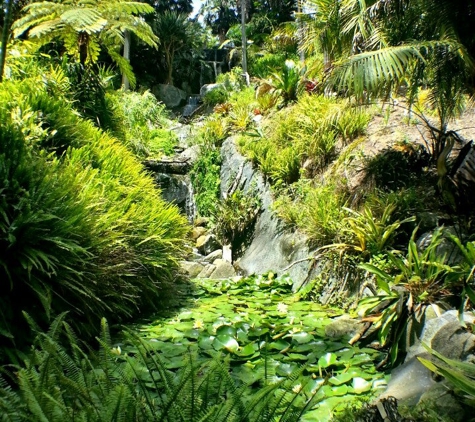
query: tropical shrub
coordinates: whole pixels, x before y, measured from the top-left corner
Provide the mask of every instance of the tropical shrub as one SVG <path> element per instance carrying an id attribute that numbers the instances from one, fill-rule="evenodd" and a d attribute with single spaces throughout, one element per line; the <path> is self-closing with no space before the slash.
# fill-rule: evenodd
<path id="1" fill-rule="evenodd" d="M 0 277 L 4 284 L 0 307 L 2 316 L 0 326 L 1 335 L 20 347 L 24 335 L 22 311 L 27 311 L 38 324 L 44 324 L 52 317 L 66 310 L 70 313 L 71 321 L 81 336 L 88 335 L 103 315 L 115 320 L 131 316 L 146 306 L 156 305 L 171 281 L 179 258 L 185 250 L 186 222 L 175 206 L 164 203 L 151 180 L 131 154 L 116 140 L 76 114 L 69 103 L 49 95 L 41 78 L 18 82 L 4 82 L 0 88 L 1 119 L 0 172 L 1 185 L 0 204 Z"/>
<path id="2" fill-rule="evenodd" d="M 275 203 L 275 208 L 278 215 L 291 225 L 294 225 L 307 235 L 318 246 L 322 246 L 330 243 L 334 243 L 337 239 L 337 235 L 342 231 L 342 221 L 346 214 L 343 208 L 345 201 L 345 197 L 338 193 L 333 185 L 323 185 L 315 186 L 305 180 L 301 180 L 290 188 L 277 199 Z"/>
<path id="3" fill-rule="evenodd" d="M 115 91 L 107 94 L 107 98 L 113 105 L 114 113 L 117 119 L 121 120 L 125 144 L 133 153 L 142 158 L 150 156 L 165 155 L 173 153 L 173 148 L 178 142 L 177 136 L 168 129 L 172 122 L 169 120 L 165 105 L 159 102 L 153 94 L 146 90 L 143 94 L 127 91 Z"/>
<path id="4" fill-rule="evenodd" d="M 210 106 L 214 106 L 218 104 L 224 103 L 228 100 L 229 96 L 229 94 L 225 87 L 221 87 L 207 92 L 202 99 L 205 104 Z"/>
<path id="5" fill-rule="evenodd" d="M 245 236 L 257 217 L 261 206 L 259 197 L 253 192 L 247 194 L 239 189 L 220 201 L 216 209 L 213 214 L 213 221 L 215 225 L 215 232 L 219 240 L 224 244 L 233 244 L 240 241 Z"/>
<path id="6" fill-rule="evenodd" d="M 266 79 L 270 77 L 274 73 L 282 72 L 285 65 L 285 60 L 290 59 L 294 61 L 298 61 L 298 57 L 288 57 L 288 54 L 282 53 L 267 53 L 260 56 L 255 57 L 254 60 L 249 60 L 249 72 L 251 75 L 261 79 Z"/>
<path id="7" fill-rule="evenodd" d="M 459 306 L 463 311 L 465 295 L 473 301 L 475 297 L 472 275 L 475 254 L 473 245 L 470 241 L 466 247 L 461 248 L 467 252 L 464 264 L 451 263 L 447 254 L 441 253 L 439 247 L 444 239 L 440 230 L 432 235 L 428 244 L 422 249 L 418 248 L 414 239 L 410 240 L 406 256 L 396 251 L 388 252 L 387 256 L 391 265 L 382 267 L 375 263 L 366 263 L 360 264 L 360 268 L 375 275 L 377 285 L 382 293 L 375 296 L 362 299 L 359 304 L 359 310 L 377 330 L 379 341 L 382 347 L 386 347 L 388 351 L 388 360 L 390 365 L 394 365 L 401 359 L 401 355 L 405 352 L 405 334 L 408 321 L 414 315 L 418 315 L 423 312 L 425 307 L 430 304 L 453 300 L 452 294 L 457 291 L 463 293 L 463 297 L 456 299 L 454 304 Z M 457 245 L 462 246 L 460 240 L 452 237 Z"/>

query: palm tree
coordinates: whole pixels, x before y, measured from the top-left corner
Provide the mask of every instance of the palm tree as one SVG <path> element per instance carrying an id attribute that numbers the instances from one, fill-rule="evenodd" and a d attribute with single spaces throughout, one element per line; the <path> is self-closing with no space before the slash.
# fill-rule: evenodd
<path id="1" fill-rule="evenodd" d="M 5 11 L 1 40 L 0 61 L 0 83 L 3 79 L 4 68 L 5 64 L 6 52 L 9 35 L 10 29 L 10 21 L 12 13 L 13 7 L 13 0 L 6 0 Z"/>
<path id="2" fill-rule="evenodd" d="M 46 1 L 31 3 L 23 9 L 24 15 L 13 24 L 14 34 L 17 37 L 25 33 L 31 38 L 37 38 L 40 46 L 56 39 L 63 41 L 67 54 L 77 59 L 83 67 L 98 60 L 101 47 L 105 49 L 121 70 L 133 86 L 135 79 L 129 62 L 120 55 L 120 47 L 124 42 L 124 33 L 127 31 L 136 35 L 139 39 L 156 48 L 158 40 L 147 23 L 138 15 L 142 14 L 153 13 L 153 9 L 149 4 L 124 0 L 65 0 L 60 2 Z"/>
<path id="3" fill-rule="evenodd" d="M 194 30 L 195 26 L 193 22 L 189 20 L 187 15 L 173 11 L 164 11 L 166 12 L 156 14 L 151 24 L 154 33 L 161 41 L 160 49 L 163 50 L 167 72 L 165 83 L 173 85 L 173 65 L 176 53 L 186 47 L 189 48 L 197 41 L 195 38 L 196 34 Z"/>
<path id="4" fill-rule="evenodd" d="M 446 142 L 447 122 L 461 111 L 461 102 L 465 93 L 473 91 L 475 42 L 473 28 L 475 24 L 475 7 L 470 0 L 366 0 L 343 0 L 339 2 L 328 0 L 307 0 L 317 11 L 312 31 L 307 34 L 306 45 L 307 49 L 317 43 L 331 61 L 332 69 L 327 82 L 332 89 L 345 92 L 366 100 L 379 97 L 386 97 L 404 84 L 408 87 L 409 103 L 413 103 L 420 88 L 430 89 L 432 105 L 438 110 L 439 127 L 432 127 L 433 138 L 432 155 L 438 166 L 451 150 Z"/>

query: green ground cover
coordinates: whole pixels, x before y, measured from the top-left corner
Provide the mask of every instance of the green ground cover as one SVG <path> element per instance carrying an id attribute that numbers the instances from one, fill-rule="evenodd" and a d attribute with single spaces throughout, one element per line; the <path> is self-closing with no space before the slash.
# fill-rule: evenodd
<path id="1" fill-rule="evenodd" d="M 273 384 L 284 383 L 275 391 L 296 396 L 293 405 L 302 408 L 311 401 L 301 421 L 328 421 L 353 402 L 369 397 L 386 383 L 384 374 L 376 371 L 374 362 L 382 357 L 373 349 L 348 346 L 349 337 L 331 338 L 325 333 L 325 327 L 343 313 L 339 310 L 323 307 L 313 302 L 298 300 L 298 296 L 291 294 L 291 279 L 284 277 L 275 279 L 272 275 L 245 278 L 237 282 L 230 281 L 197 280 L 189 305 L 176 312 L 161 313 L 152 323 L 136 325 L 132 327 L 168 370 L 175 373 L 184 370 L 189 364 L 190 353 L 199 364 L 218 356 L 229 359 L 229 371 L 236 387 L 246 386 L 244 396 L 255 396 L 259 390 Z M 137 344 L 131 345 L 125 341 L 115 346 L 126 359 L 136 356 L 139 352 Z M 153 385 L 151 373 L 146 373 L 143 380 Z"/>

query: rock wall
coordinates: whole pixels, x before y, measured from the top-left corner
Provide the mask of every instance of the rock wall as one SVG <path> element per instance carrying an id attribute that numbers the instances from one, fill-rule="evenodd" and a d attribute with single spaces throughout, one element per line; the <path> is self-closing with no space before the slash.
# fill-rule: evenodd
<path id="1" fill-rule="evenodd" d="M 235 137 L 230 137 L 223 144 L 221 151 L 222 160 L 221 175 L 221 195 L 225 195 L 240 173 L 243 192 L 257 192 L 262 201 L 262 210 L 258 217 L 248 246 L 235 263 L 245 275 L 255 273 L 260 274 L 270 271 L 281 273 L 293 262 L 310 257 L 312 253 L 308 246 L 307 238 L 301 234 L 287 229 L 284 224 L 275 214 L 272 210 L 273 197 L 269 185 L 248 160 L 239 153 L 235 143 Z M 305 260 L 285 270 L 294 281 L 294 290 L 298 289 L 301 285 L 314 276 L 316 272 L 312 260 Z"/>

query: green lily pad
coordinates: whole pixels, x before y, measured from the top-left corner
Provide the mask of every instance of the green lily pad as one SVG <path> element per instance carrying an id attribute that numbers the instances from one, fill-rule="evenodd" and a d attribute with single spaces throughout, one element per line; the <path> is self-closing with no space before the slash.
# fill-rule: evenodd
<path id="1" fill-rule="evenodd" d="M 213 343 L 215 339 L 215 337 L 213 336 L 203 336 L 198 342 L 199 349 L 200 348 L 205 350 L 210 349 L 214 348 L 213 347 Z"/>
<path id="2" fill-rule="evenodd" d="M 282 339 L 278 339 L 278 340 L 271 342 L 268 347 L 269 347 L 270 350 L 278 350 L 279 352 L 288 348 L 289 348 L 290 345 L 291 344 L 286 341 Z"/>
<path id="3" fill-rule="evenodd" d="M 297 364 L 293 363 L 281 363 L 276 369 L 276 374 L 279 375 L 284 376 L 288 376 L 290 375 L 300 367 Z"/>
<path id="4" fill-rule="evenodd" d="M 251 343 L 241 348 L 235 352 L 238 356 L 244 357 L 248 357 L 255 354 L 258 350 L 258 345 L 255 343 Z"/>
<path id="5" fill-rule="evenodd" d="M 337 363 L 337 358 L 336 354 L 332 353 L 326 353 L 326 354 L 320 357 L 318 361 L 318 365 L 323 368 L 326 368 Z"/>
<path id="6" fill-rule="evenodd" d="M 238 342 L 232 336 L 226 335 L 220 335 L 215 338 L 213 342 L 213 346 L 216 350 L 220 350 L 225 349 L 230 352 L 235 352 L 238 350 L 239 346 Z"/>
<path id="7" fill-rule="evenodd" d="M 299 332 L 292 335 L 292 340 L 299 344 L 303 344 L 308 343 L 314 339 L 313 335 L 310 334 L 306 332 Z"/>
<path id="8" fill-rule="evenodd" d="M 236 336 L 236 328 L 233 326 L 227 325 L 223 325 L 219 327 L 218 327 L 216 331 L 217 336 L 225 335 L 233 337 Z"/>
<path id="9" fill-rule="evenodd" d="M 353 389 L 356 394 L 360 394 L 366 392 L 370 390 L 372 386 L 372 383 L 360 377 L 354 377 L 353 380 L 352 385 Z"/>
<path id="10" fill-rule="evenodd" d="M 342 384 L 344 384 L 353 379 L 353 375 L 347 372 L 345 373 L 337 374 L 329 379 L 329 383 L 338 386 Z"/>

